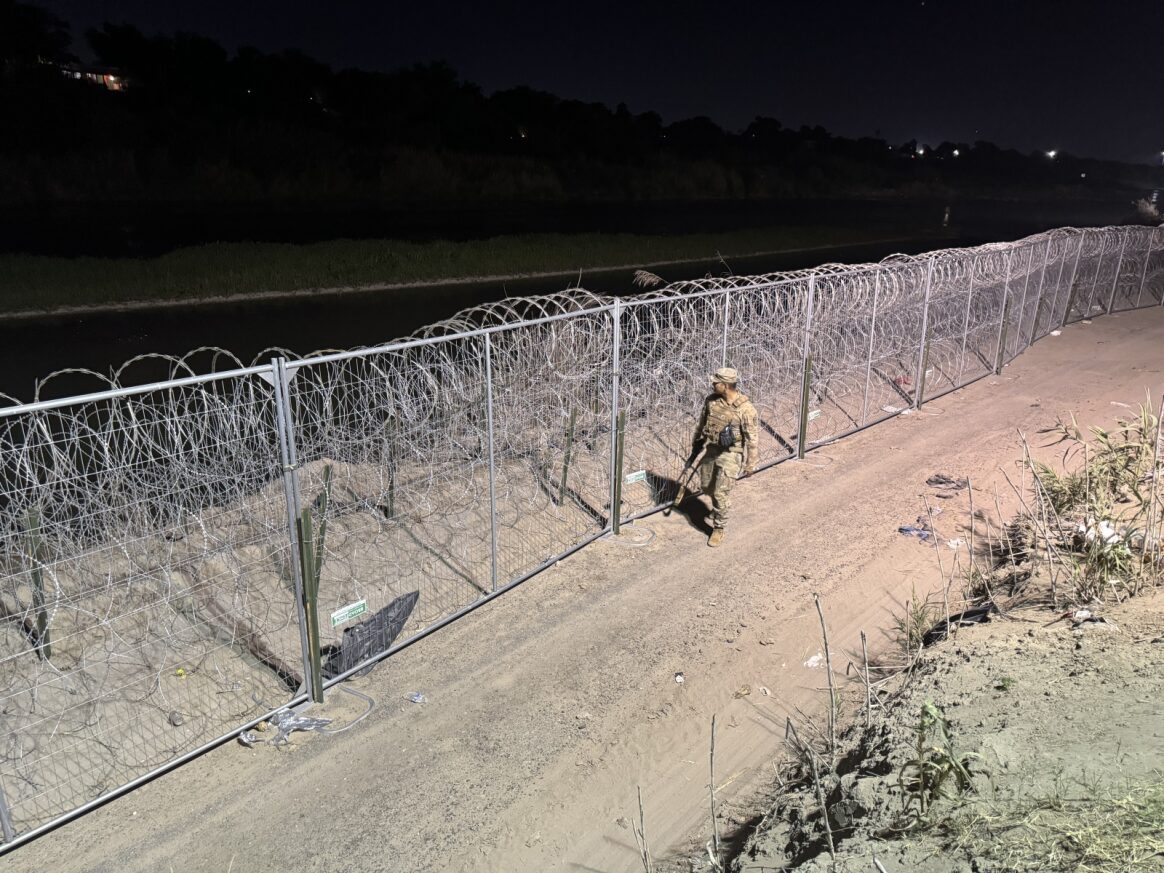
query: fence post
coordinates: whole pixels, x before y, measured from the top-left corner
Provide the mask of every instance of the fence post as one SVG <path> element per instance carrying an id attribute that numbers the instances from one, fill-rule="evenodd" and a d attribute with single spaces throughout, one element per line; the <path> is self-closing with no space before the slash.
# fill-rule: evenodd
<path id="1" fill-rule="evenodd" d="M 1159 305 L 1164 308 L 1164 290 L 1161 291 L 1161 297 Z M 1153 229 L 1153 239 L 1159 232 L 1159 228 Z M 1147 271 L 1147 267 L 1145 267 L 1145 272 Z"/>
<path id="2" fill-rule="evenodd" d="M 928 312 L 931 292 L 934 263 L 935 257 L 931 256 L 928 263 L 923 305 L 923 314 L 919 344 L 918 366 L 915 381 L 917 392 L 914 404 L 914 409 L 920 409 L 923 401 L 925 370 L 928 359 Z"/>
<path id="3" fill-rule="evenodd" d="M 871 375 L 871 367 L 873 354 L 875 330 L 879 299 L 879 294 L 882 270 L 878 269 L 875 276 L 873 311 L 871 321 L 865 385 L 863 400 L 861 420 L 863 425 L 867 419 L 867 409 Z"/>
<path id="4" fill-rule="evenodd" d="M 1006 334 L 1010 305 L 1009 288 L 1014 251 L 1012 248 L 1007 254 L 1007 258 L 1000 326 L 997 341 L 994 372 L 996 376 L 1001 373 L 1002 361 L 1004 354 Z"/>
<path id="5" fill-rule="evenodd" d="M 1060 265 L 1056 276 L 1054 288 L 1051 290 L 1048 308 L 1048 314 L 1047 333 L 1051 331 L 1054 325 L 1054 306 L 1056 305 L 1059 289 L 1062 285 L 1062 280 L 1067 258 L 1069 247 L 1065 241 L 1064 251 L 1060 261 Z"/>
<path id="6" fill-rule="evenodd" d="M 1065 308 L 1063 314 L 1059 327 L 1061 328 L 1065 326 L 1071 309 L 1074 304 L 1076 289 L 1076 281 L 1079 262 L 1081 257 L 1081 253 L 1085 243 L 1087 231 L 1085 230 L 1081 232 L 1075 260 L 1070 280 L 1070 284 Z"/>
<path id="7" fill-rule="evenodd" d="M 1102 266 L 1105 243 L 1105 238 L 1101 233 L 1100 240 L 1099 255 L 1088 302 L 1087 309 L 1083 314 L 1085 318 L 1090 318 L 1094 304 L 1094 300 L 1099 276 Z"/>
<path id="8" fill-rule="evenodd" d="M 616 478 L 622 474 L 616 470 L 618 443 L 618 426 L 620 406 L 620 375 L 621 301 L 616 298 L 612 310 L 612 404 L 610 425 L 611 429 L 610 452 L 610 481 L 609 485 L 610 515 L 608 522 L 608 529 L 613 532 L 617 532 L 621 507 L 614 501 L 621 500 L 621 489 Z"/>
<path id="9" fill-rule="evenodd" d="M 290 382 L 284 357 L 274 357 L 272 361 L 272 380 L 276 410 L 276 420 L 291 552 L 290 563 L 296 599 L 300 635 L 304 685 L 309 686 L 312 673 L 312 661 L 307 623 L 304 577 L 298 533 L 298 523 L 300 515 L 300 497 L 297 467 L 297 453 L 289 393 Z"/>
<path id="10" fill-rule="evenodd" d="M 1033 251 L 1034 247 L 1033 245 L 1028 248 L 1028 259 L 1024 278 L 1023 291 L 1020 302 L 1019 313 L 1017 324 L 1017 328 L 1019 332 L 1019 342 L 1021 345 L 1022 339 L 1022 326 L 1025 315 L 1025 306 L 1029 288 L 1030 275 L 1032 270 L 1033 262 Z"/>
<path id="11" fill-rule="evenodd" d="M 15 838 L 16 834 L 12 823 L 10 811 L 2 784 L 0 784 L 0 844 L 12 842 Z"/>
<path id="12" fill-rule="evenodd" d="M 486 401 L 488 456 L 488 484 L 490 523 L 491 557 L 490 566 L 491 591 L 496 591 L 498 578 L 498 555 L 499 551 L 498 540 L 497 513 L 495 485 L 495 455 L 492 370 L 491 361 L 491 333 L 486 333 L 484 337 L 484 355 L 486 387 Z"/>
<path id="13" fill-rule="evenodd" d="M 1040 274 L 1040 278 L 1036 293 L 1036 302 L 1031 331 L 1030 338 L 1027 345 L 1028 347 L 1035 341 L 1038 324 L 1038 317 L 1043 301 L 1042 297 L 1046 270 L 1049 259 L 1051 244 L 1051 239 L 1049 234 L 1045 245 L 1044 260 Z"/>
<path id="14" fill-rule="evenodd" d="M 729 330 L 730 310 L 730 290 L 724 290 L 724 319 L 722 345 L 721 366 L 725 367 L 728 366 L 727 353 Z"/>
<path id="15" fill-rule="evenodd" d="M 1136 308 L 1139 308 L 1142 300 L 1142 295 L 1147 276 L 1150 259 L 1152 253 L 1155 235 L 1155 229 L 1148 234 L 1148 245 L 1144 260 L 1142 273 L 1136 303 Z"/>
<path id="16" fill-rule="evenodd" d="M 1155 228 L 1157 229 L 1152 230 L 1152 239 L 1154 239 L 1159 232 L 1159 228 Z M 1164 306 L 1164 290 L 1161 290 L 1161 306 Z M 1144 264 L 1144 271 L 1146 275 L 1148 271 L 1148 265 Z"/>
<path id="17" fill-rule="evenodd" d="M 1125 230 L 1122 234 L 1123 239 L 1121 245 L 1111 291 L 1106 309 L 1106 314 L 1111 315 L 1114 305 L 1114 299 L 1118 290 L 1123 259 L 1127 244 L 1127 234 Z"/>
<path id="18" fill-rule="evenodd" d="M 956 378 L 954 381 L 955 386 L 960 385 L 964 369 L 968 339 L 971 304 L 974 290 L 977 260 L 977 256 L 971 261 L 970 274 L 970 285 L 967 295 L 967 299 L 963 330 L 963 341 L 961 350 L 959 370 Z"/>
<path id="19" fill-rule="evenodd" d="M 625 410 L 620 410 L 617 419 L 615 431 L 614 470 L 612 504 L 614 508 L 612 515 L 612 533 L 617 536 L 620 532 L 621 518 L 621 507 L 624 461 L 625 429 Z"/>
<path id="20" fill-rule="evenodd" d="M 806 320 L 802 361 L 802 387 L 797 446 L 797 457 L 802 460 L 805 456 L 807 437 L 808 407 L 810 399 L 812 360 L 810 348 L 815 296 L 815 274 L 811 274 L 808 281 L 808 296 L 806 306 Z"/>

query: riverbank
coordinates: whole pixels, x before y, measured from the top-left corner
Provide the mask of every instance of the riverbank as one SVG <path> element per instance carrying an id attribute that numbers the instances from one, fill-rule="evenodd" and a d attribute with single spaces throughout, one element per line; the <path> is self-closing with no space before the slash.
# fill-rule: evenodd
<path id="1" fill-rule="evenodd" d="M 1063 611 L 1029 604 L 987 624 L 960 629 L 957 638 L 929 650 L 902 694 L 864 730 L 856 726 L 839 741 L 840 775 L 822 774 L 831 832 L 824 832 L 819 797 L 811 782 L 783 796 L 730 869 L 735 873 L 771 873 L 793 869 L 807 873 L 854 873 L 880 869 L 888 873 L 1010 873 L 1014 871 L 1121 873 L 1164 869 L 1164 790 L 1159 771 L 1159 680 L 1164 663 L 1164 589 L 1156 588 L 1130 601 L 1093 608 L 1099 620 L 1062 618 Z M 914 779 L 919 759 L 931 770 L 931 790 Z M 919 730 L 930 745 L 918 752 Z M 968 783 L 957 784 L 964 766 Z M 837 859 L 829 856 L 829 836 Z"/>
<path id="2" fill-rule="evenodd" d="M 264 243 L 220 243 L 177 250 L 156 258 L 61 258 L 30 255 L 0 255 L 4 317 L 29 317 L 195 304 L 288 299 L 452 284 L 509 281 L 673 265 L 721 257 L 725 259 L 834 249 L 859 244 L 949 238 L 948 230 L 918 226 L 897 228 L 771 227 L 730 232 L 675 235 L 612 234 L 528 234 L 462 241 L 339 240 L 303 245 Z"/>

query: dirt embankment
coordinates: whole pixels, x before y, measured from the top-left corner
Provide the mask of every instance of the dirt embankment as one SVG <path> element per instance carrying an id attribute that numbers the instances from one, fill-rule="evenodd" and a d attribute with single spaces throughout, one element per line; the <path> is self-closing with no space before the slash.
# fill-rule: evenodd
<path id="1" fill-rule="evenodd" d="M 784 797 L 732 868 L 739 873 L 794 869 L 802 871 L 871 871 L 876 857 L 885 871 L 931 871 L 935 873 L 985 873 L 989 871 L 1164 870 L 1164 783 L 1161 772 L 1164 743 L 1164 591 L 1158 590 L 1103 610 L 1104 621 L 1074 622 L 1047 608 L 1025 608 L 966 629 L 926 653 L 912 682 L 886 712 L 876 712 L 869 731 L 858 725 L 844 740 L 840 780 L 826 780 L 837 865 L 831 863 L 814 787 L 804 787 Z M 910 790 L 926 704 L 935 704 L 948 722 L 949 749 L 971 774 L 970 791 L 961 796 L 952 773 L 925 819 L 919 819 L 916 792 Z M 926 731 L 927 750 L 943 744 L 932 724 Z M 939 755 L 922 753 L 939 767 Z"/>
<path id="2" fill-rule="evenodd" d="M 700 519 L 655 516 L 627 528 L 627 537 L 596 543 L 443 631 L 400 653 L 352 685 L 377 701 L 369 717 L 339 736 L 298 734 L 290 748 L 225 746 L 4 858 L 5 871 L 114 871 L 421 870 L 432 871 L 641 871 L 630 827 L 641 786 L 651 847 L 663 871 L 692 869 L 710 835 L 707 764 L 710 718 L 717 715 L 715 799 L 724 831 L 752 821 L 775 784 L 772 763 L 781 752 L 786 718 L 802 709 L 819 718 L 825 679 L 813 592 L 821 594 L 837 674 L 860 655 L 859 631 L 866 630 L 874 659 L 892 651 L 892 618 L 914 589 L 929 592 L 941 581 L 933 546 L 897 532 L 924 512 L 925 479 L 937 470 L 971 478 L 979 491 L 1000 487 L 1002 513 L 1013 513 L 999 469 L 1020 457 L 1016 427 L 1031 433 L 1074 410 L 1084 424 L 1110 422 L 1124 405 L 1164 393 L 1164 309 L 1106 317 L 1042 341 L 1002 372 L 895 419 L 740 484 L 724 548 L 707 549 Z M 1042 725 L 1071 718 L 1085 725 L 1112 700 L 1107 737 L 1125 742 L 1089 751 L 1101 767 L 1150 768 L 1149 751 L 1126 752 L 1134 733 L 1150 739 L 1160 664 L 1135 653 L 1160 647 L 1140 642 L 1125 655 L 1099 649 L 1152 629 L 1138 599 L 1114 617 L 1120 633 L 1087 627 L 1079 638 L 1059 627 L 1024 622 L 989 626 L 1000 646 L 1023 649 L 1003 672 L 984 666 L 960 679 L 935 667 L 930 693 L 968 694 L 945 700 L 958 749 L 975 750 L 972 730 L 979 730 L 994 769 L 1024 767 L 1023 708 Z M 333 695 L 320 713 L 345 725 L 359 714 L 347 695 Z M 979 663 L 990 640 L 975 629 L 950 645 Z M 953 507 L 943 512 L 943 560 L 956 553 L 947 541 L 966 537 Z M 1079 639 L 1080 674 L 1032 656 L 1037 650 L 1076 658 Z M 1006 678 L 1031 683 L 1032 694 L 992 687 Z M 993 702 L 999 709 L 965 717 L 973 700 Z M 1068 778 L 1083 773 L 1084 760 L 1064 761 Z M 1027 732 L 1032 740 L 1053 751 L 1052 735 Z M 408 702 L 413 691 L 424 692 L 426 704 Z"/>

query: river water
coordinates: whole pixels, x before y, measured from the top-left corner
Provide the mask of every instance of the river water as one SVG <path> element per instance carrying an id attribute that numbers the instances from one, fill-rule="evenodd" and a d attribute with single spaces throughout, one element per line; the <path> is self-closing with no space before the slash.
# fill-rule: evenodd
<path id="1" fill-rule="evenodd" d="M 180 355 L 205 345 L 229 350 L 246 364 L 268 349 L 281 348 L 297 354 L 378 344 L 410 334 L 418 328 L 470 306 L 503 298 L 555 292 L 575 283 L 579 276 L 575 274 L 545 278 L 450 285 L 270 301 L 158 308 L 0 321 L 0 341 L 5 349 L 5 366 L 0 373 L 0 392 L 23 401 L 32 399 L 38 380 L 65 368 L 83 368 L 107 374 L 131 358 L 149 354 Z M 1044 207 L 994 203 L 954 208 L 950 238 L 847 246 L 823 251 L 796 252 L 748 259 L 729 259 L 729 266 L 737 275 L 799 269 L 827 262 L 852 263 L 875 261 L 894 253 L 914 254 L 939 247 L 962 246 L 1015 238 L 1059 225 L 1117 223 L 1126 211 L 1120 204 Z M 629 270 L 583 273 L 580 285 L 592 291 L 618 295 L 636 292 Z M 41 399 L 99 390 L 105 385 L 91 376 L 72 374 L 52 379 L 41 391 Z M 675 281 L 724 274 L 726 266 L 715 259 L 656 268 L 666 281 Z M 137 364 L 121 381 L 125 385 L 166 378 L 166 365 L 149 361 Z M 941 226 L 945 208 L 935 204 L 909 204 L 903 211 L 931 219 L 935 231 Z M 839 216 L 838 225 L 880 227 L 876 215 Z M 886 236 L 892 236 L 895 222 L 885 222 Z M 904 214 L 900 205 L 894 204 L 897 218 Z"/>

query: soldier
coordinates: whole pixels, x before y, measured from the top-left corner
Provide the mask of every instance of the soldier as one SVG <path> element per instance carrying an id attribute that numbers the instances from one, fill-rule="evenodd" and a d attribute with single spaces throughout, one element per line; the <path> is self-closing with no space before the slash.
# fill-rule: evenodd
<path id="1" fill-rule="evenodd" d="M 734 368 L 722 367 L 710 377 L 714 393 L 707 398 L 692 445 L 693 455 L 706 446 L 706 452 L 699 469 L 702 490 L 711 496 L 713 529 L 708 540 L 708 546 L 717 547 L 722 541 L 730 506 L 729 495 L 735 480 L 753 474 L 758 458 L 757 436 L 758 413 L 746 395 L 738 390 L 738 373 Z"/>

